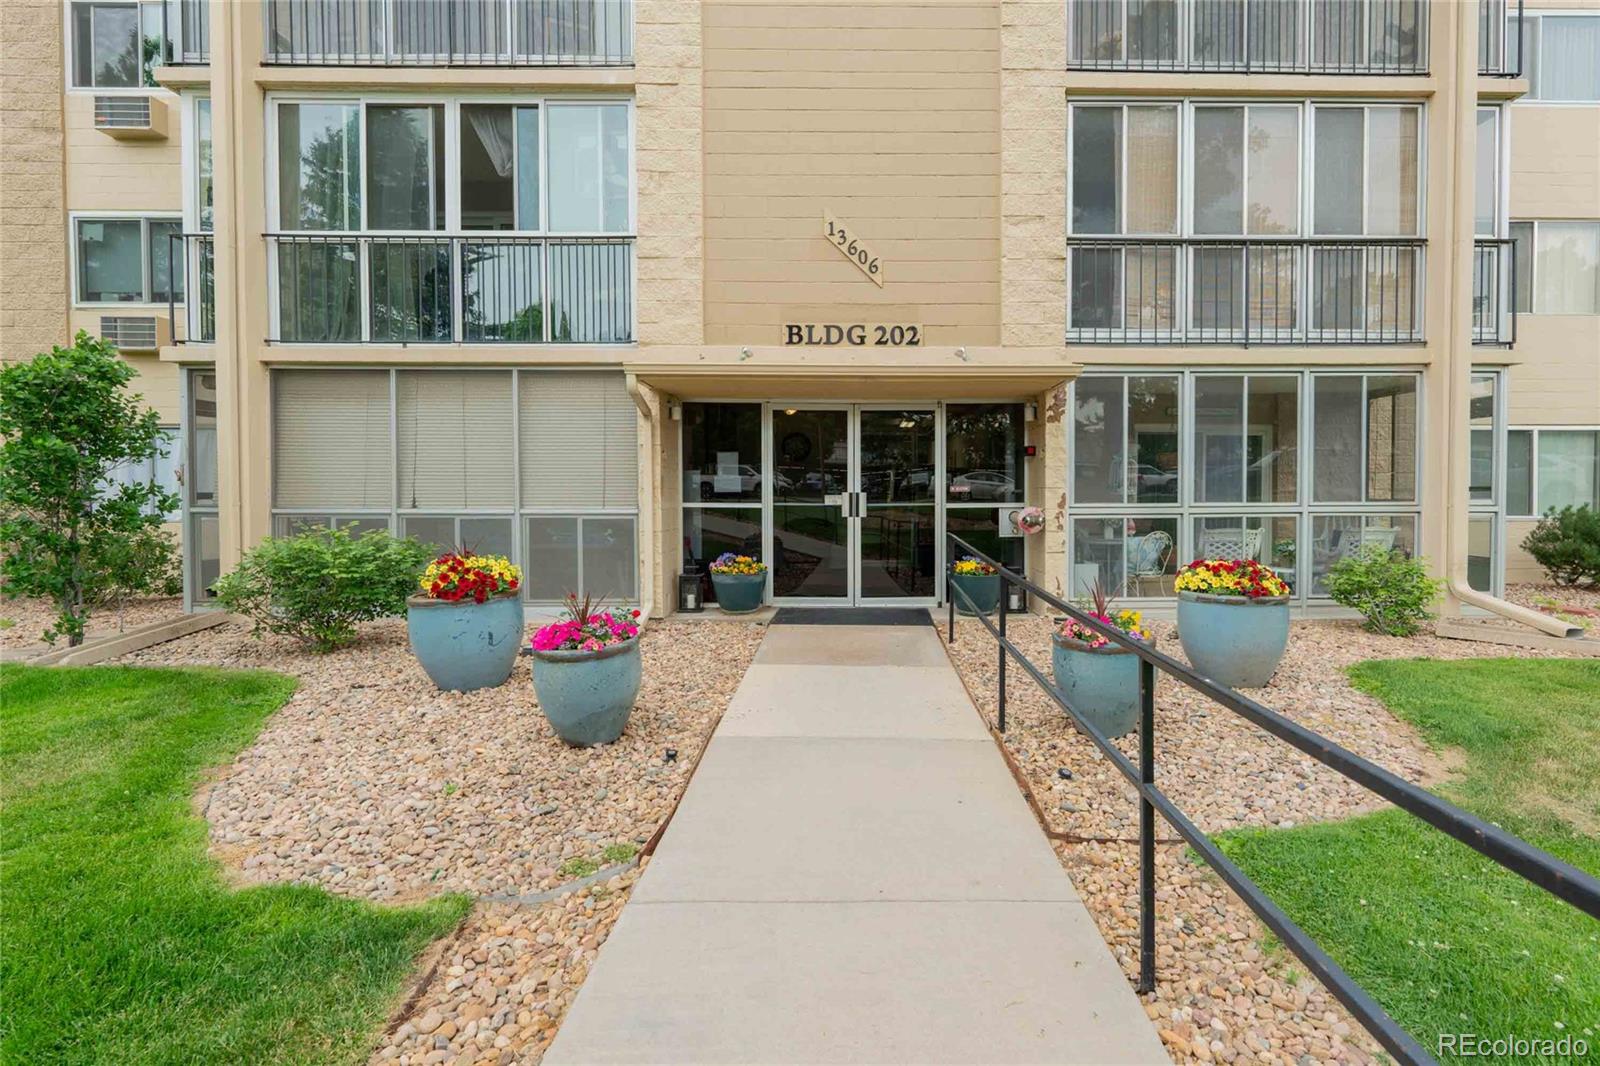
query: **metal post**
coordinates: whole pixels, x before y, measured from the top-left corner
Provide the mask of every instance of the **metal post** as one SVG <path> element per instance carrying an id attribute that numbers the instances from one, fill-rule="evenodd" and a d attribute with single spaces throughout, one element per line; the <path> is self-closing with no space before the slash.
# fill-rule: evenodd
<path id="1" fill-rule="evenodd" d="M 955 606 L 954 601 L 955 595 L 953 582 L 950 580 L 952 572 L 947 568 L 945 593 L 947 598 L 948 618 L 947 624 L 948 630 L 947 644 L 953 645 L 955 641 Z M 947 544 L 947 548 L 953 548 L 953 544 Z"/>
<path id="2" fill-rule="evenodd" d="M 997 642 L 998 658 L 997 672 L 998 698 L 998 729 L 1003 734 L 1006 730 L 1006 668 L 1007 654 L 1006 643 L 1009 589 L 1009 581 L 1002 571 L 1000 578 L 1000 596 L 998 606 L 998 629 L 999 637 Z"/>
<path id="3" fill-rule="evenodd" d="M 1156 984 L 1155 967 L 1155 810 L 1147 795 L 1141 794 L 1140 805 L 1140 976 L 1137 990 L 1142 993 L 1153 992 Z M 1140 780 L 1145 787 L 1154 785 L 1154 697 L 1156 678 L 1154 664 L 1141 658 L 1139 679 L 1140 713 L 1139 741 L 1140 755 Z"/>

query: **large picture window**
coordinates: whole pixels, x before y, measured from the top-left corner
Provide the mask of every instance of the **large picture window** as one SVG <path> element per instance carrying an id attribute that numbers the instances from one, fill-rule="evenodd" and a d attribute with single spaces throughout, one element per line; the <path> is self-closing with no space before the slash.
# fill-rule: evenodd
<path id="1" fill-rule="evenodd" d="M 271 105 L 276 231 L 268 240 L 275 263 L 275 341 L 297 343 L 627 343 L 633 339 L 633 271 L 632 116 L 628 101 L 543 98 L 497 102 L 370 99 L 279 99 Z"/>
<path id="2" fill-rule="evenodd" d="M 1131 597 L 1171 597 L 1172 579 L 1180 563 L 1199 556 L 1255 559 L 1280 573 L 1301 598 L 1321 595 L 1321 577 L 1334 560 L 1359 548 L 1365 537 L 1409 546 L 1414 540 L 1419 438 L 1418 375 L 1271 370 L 1259 372 L 1087 373 L 1073 383 L 1069 552 L 1070 594 L 1083 595 L 1096 578 L 1110 590 Z M 1368 526 L 1396 531 L 1360 534 Z"/>
<path id="3" fill-rule="evenodd" d="M 273 528 L 277 535 L 334 524 L 395 531 L 441 549 L 455 547 L 509 555 L 525 570 L 524 597 L 530 603 L 555 603 L 571 591 L 633 602 L 640 596 L 637 563 L 637 412 L 619 373 L 596 372 L 427 369 L 423 370 L 280 370 L 273 373 Z M 580 435 L 592 444 L 577 450 L 569 444 Z"/>

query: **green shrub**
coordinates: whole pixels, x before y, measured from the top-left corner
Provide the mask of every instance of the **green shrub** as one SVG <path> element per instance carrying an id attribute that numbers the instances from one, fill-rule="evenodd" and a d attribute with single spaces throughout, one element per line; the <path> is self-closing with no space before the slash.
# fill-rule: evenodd
<path id="1" fill-rule="evenodd" d="M 404 613 L 406 597 L 418 591 L 415 581 L 431 556 L 428 549 L 413 539 L 397 539 L 377 530 L 356 539 L 347 529 L 315 527 L 289 538 L 269 538 L 245 554 L 238 568 L 218 580 L 214 587 L 218 602 L 227 610 L 247 616 L 255 623 L 258 635 L 262 629 L 302 640 L 321 653 L 353 641 L 358 623 Z"/>
<path id="2" fill-rule="evenodd" d="M 1587 584 L 1600 587 L 1600 510 L 1585 505 L 1577 507 L 1569 506 L 1548 512 L 1522 542 L 1522 546 L 1556 583 L 1563 585 Z"/>
<path id="3" fill-rule="evenodd" d="M 1364 616 L 1368 630 L 1394 636 L 1409 636 L 1417 633 L 1420 622 L 1435 617 L 1431 607 L 1440 594 L 1442 582 L 1430 577 L 1423 560 L 1375 544 L 1364 547 L 1359 553 L 1343 558 L 1332 567 L 1327 578 L 1327 590 L 1334 601 L 1358 611 Z"/>

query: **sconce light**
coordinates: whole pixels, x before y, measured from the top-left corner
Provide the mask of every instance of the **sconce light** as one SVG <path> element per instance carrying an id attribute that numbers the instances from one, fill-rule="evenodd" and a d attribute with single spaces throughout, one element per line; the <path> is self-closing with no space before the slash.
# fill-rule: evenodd
<path id="1" fill-rule="evenodd" d="M 1030 422 L 1035 422 L 1038 418 L 1038 405 L 1035 403 L 1029 403 L 1025 405 L 1025 421 Z"/>
<path id="2" fill-rule="evenodd" d="M 674 401 L 669 404 L 669 415 L 672 421 L 681 421 L 683 412 L 681 403 Z"/>

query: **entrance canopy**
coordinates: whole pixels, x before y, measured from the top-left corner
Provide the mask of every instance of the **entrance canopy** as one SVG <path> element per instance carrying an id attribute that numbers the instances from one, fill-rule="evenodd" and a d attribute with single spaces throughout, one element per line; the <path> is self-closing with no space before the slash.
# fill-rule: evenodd
<path id="1" fill-rule="evenodd" d="M 851 400 L 1013 400 L 1043 394 L 1077 375 L 1081 367 L 1067 360 L 1062 349 L 832 347 L 811 349 L 765 346 L 742 348 L 728 346 L 669 348 L 655 346 L 648 349 L 651 360 L 627 363 L 623 368 L 641 382 L 671 396 L 764 399 L 780 397 Z"/>

